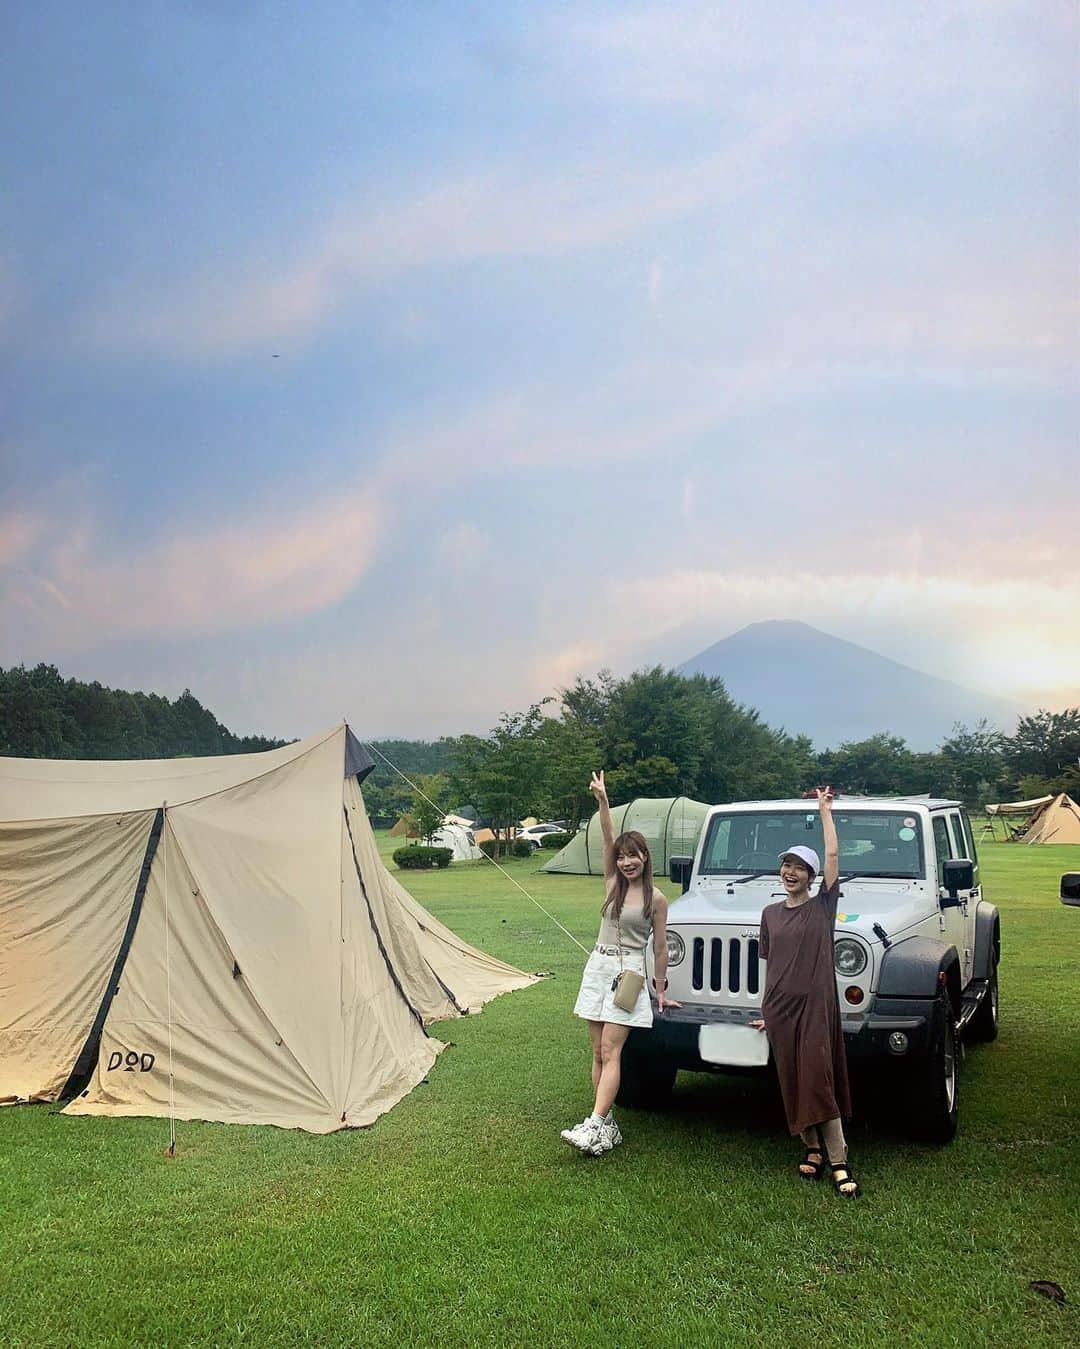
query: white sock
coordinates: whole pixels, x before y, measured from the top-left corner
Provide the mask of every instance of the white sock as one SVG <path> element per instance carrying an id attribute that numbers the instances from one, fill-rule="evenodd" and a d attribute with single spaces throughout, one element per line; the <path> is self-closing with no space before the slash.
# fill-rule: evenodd
<path id="1" fill-rule="evenodd" d="M 608 1124 L 613 1123 L 613 1115 L 610 1110 L 603 1118 L 602 1122 Z"/>
<path id="2" fill-rule="evenodd" d="M 594 1112 L 590 1114 L 588 1122 L 596 1125 L 600 1125 L 604 1122 L 604 1118 Z"/>

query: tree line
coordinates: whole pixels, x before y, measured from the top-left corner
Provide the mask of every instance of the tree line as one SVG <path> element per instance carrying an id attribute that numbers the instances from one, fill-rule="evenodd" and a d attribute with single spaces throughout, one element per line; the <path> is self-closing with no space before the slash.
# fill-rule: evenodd
<path id="1" fill-rule="evenodd" d="M 504 831 L 529 815 L 566 821 L 572 829 L 593 809 L 586 785 L 593 768 L 605 767 L 612 800 L 683 795 L 709 803 L 794 796 L 825 780 L 845 794 L 929 794 L 962 800 L 973 809 L 995 800 L 1025 799 L 1063 790 L 1080 797 L 1080 708 L 1021 717 L 1012 736 L 981 722 L 970 728 L 959 724 L 935 751 L 917 751 L 887 732 L 817 752 L 808 737 L 767 726 L 755 710 L 733 702 L 720 677 L 684 676 L 658 666 L 617 679 L 609 670 L 576 682 L 523 712 L 504 714 L 487 736 L 465 735 L 432 741 L 382 740 L 374 747 L 417 785 L 411 789 L 380 756 L 363 789 L 369 812 L 378 825 L 410 812 L 426 834 L 444 810 L 470 806 L 491 825 Z M 176 700 L 63 678 L 53 665 L 0 670 L 0 754 L 60 758 L 137 758 L 251 752 L 277 747 L 286 741 L 231 733 L 187 689 Z"/>
<path id="2" fill-rule="evenodd" d="M 0 755 L 22 757 L 109 759 L 165 758 L 254 752 L 276 748 L 288 742 L 260 736 L 238 736 L 230 731 L 186 689 L 174 701 L 159 695 L 108 688 L 99 683 L 63 678 L 55 666 L 42 663 L 29 670 L 21 666 L 0 670 Z"/>
<path id="3" fill-rule="evenodd" d="M 593 767 L 605 766 L 611 799 L 622 802 L 641 796 L 687 796 L 707 803 L 795 796 L 826 780 L 843 793 L 858 795 L 926 794 L 957 799 L 978 810 L 989 801 L 1036 797 L 1061 791 L 1080 796 L 1080 708 L 1021 717 L 1011 737 L 981 721 L 972 728 L 959 724 L 935 751 L 917 751 L 889 732 L 815 752 L 809 737 L 766 726 L 756 711 L 733 702 L 719 678 L 697 675 L 686 677 L 656 666 L 620 679 L 606 671 L 561 690 L 559 716 L 541 702 L 520 713 L 504 715 L 488 735 L 446 738 L 429 755 L 415 792 L 391 775 L 364 796 L 387 818 L 410 813 L 419 832 L 427 833 L 443 810 L 471 806 L 494 828 L 505 831 L 527 815 L 566 821 L 571 830 L 593 809 L 585 784 Z"/>

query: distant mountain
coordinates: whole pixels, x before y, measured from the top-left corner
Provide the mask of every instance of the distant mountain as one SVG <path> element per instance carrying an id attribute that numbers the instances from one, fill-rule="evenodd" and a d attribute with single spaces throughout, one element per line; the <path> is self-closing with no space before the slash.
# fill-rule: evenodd
<path id="1" fill-rule="evenodd" d="M 1006 699 L 979 692 L 910 668 L 870 650 L 796 621 L 767 621 L 753 624 L 720 641 L 678 667 L 683 674 L 703 673 L 722 677 L 733 699 L 756 708 L 770 725 L 809 735 L 817 748 L 835 747 L 844 740 L 860 740 L 883 730 L 903 737 L 914 750 L 930 750 L 946 739 L 957 721 L 971 726 L 981 718 L 1011 734 L 1017 717 L 1031 711 Z"/>

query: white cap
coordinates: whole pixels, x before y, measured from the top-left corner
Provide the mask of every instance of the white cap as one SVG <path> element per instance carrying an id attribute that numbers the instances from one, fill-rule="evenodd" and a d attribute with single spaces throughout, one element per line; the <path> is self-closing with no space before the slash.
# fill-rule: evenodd
<path id="1" fill-rule="evenodd" d="M 796 845 L 779 854 L 779 860 L 781 864 L 785 858 L 795 858 L 806 864 L 811 870 L 812 874 L 816 876 L 820 871 L 820 860 L 816 851 L 806 845 Z"/>

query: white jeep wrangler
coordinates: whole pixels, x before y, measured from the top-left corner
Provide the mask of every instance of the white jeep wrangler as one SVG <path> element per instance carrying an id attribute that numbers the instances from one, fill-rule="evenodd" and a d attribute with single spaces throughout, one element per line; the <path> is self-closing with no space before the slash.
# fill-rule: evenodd
<path id="1" fill-rule="evenodd" d="M 835 937 L 835 967 L 845 1040 L 852 1069 L 874 1069 L 913 1133 L 939 1141 L 951 1140 L 957 1127 L 959 1036 L 989 1041 L 997 1037 L 1000 922 L 997 909 L 982 898 L 974 840 L 966 812 L 959 802 L 931 798 L 837 798 L 834 808 L 840 846 L 840 890 Z M 668 924 L 668 995 L 683 1005 L 655 1017 L 652 1030 L 634 1029 L 623 1051 L 620 1103 L 646 1105 L 670 1095 L 678 1070 L 741 1072 L 766 1069 L 769 1054 L 766 1036 L 747 1024 L 759 1017 L 766 971 L 757 946 L 762 908 L 784 897 L 778 879 L 779 853 L 802 842 L 824 854 L 817 804 L 790 800 L 725 805 L 711 808 L 694 858 L 671 858 L 671 878 L 682 883 L 684 894 L 670 905 Z"/>

